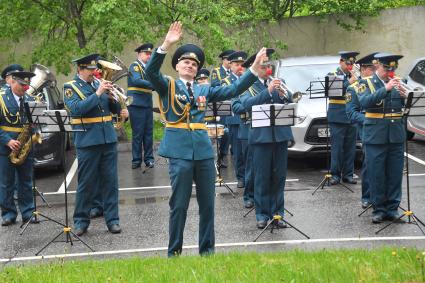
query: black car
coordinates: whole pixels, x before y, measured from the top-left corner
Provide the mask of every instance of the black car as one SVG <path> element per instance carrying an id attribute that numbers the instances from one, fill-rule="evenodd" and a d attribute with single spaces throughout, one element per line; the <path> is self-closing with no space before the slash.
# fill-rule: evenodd
<path id="1" fill-rule="evenodd" d="M 69 143 L 68 135 L 57 132 L 51 133 L 43 132 L 43 128 L 41 131 L 42 140 L 42 144 L 35 144 L 34 149 L 34 168 L 41 168 L 47 167 L 52 168 L 56 168 L 59 170 L 64 170 L 65 160 L 65 150 Z M 37 96 L 37 100 L 45 101 L 49 110 L 63 109 L 63 101 L 61 93 L 57 87 L 55 76 L 45 67 L 39 64 L 35 64 L 31 66 L 31 71 L 37 75 L 31 79 L 31 88 L 26 92 L 31 95 Z"/>

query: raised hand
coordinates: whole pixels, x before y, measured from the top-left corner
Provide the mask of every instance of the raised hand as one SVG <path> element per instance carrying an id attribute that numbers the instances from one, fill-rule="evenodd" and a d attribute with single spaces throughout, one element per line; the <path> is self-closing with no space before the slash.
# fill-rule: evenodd
<path id="1" fill-rule="evenodd" d="M 161 49 L 165 51 L 167 50 L 173 45 L 181 39 L 182 35 L 182 24 L 180 21 L 176 21 L 171 24 L 169 29 L 164 40 L 163 44 L 161 45 Z"/>
<path id="2" fill-rule="evenodd" d="M 260 69 L 261 65 L 267 57 L 267 52 L 266 54 L 267 48 L 264 47 L 260 49 L 260 50 L 257 54 L 253 64 L 252 65 L 253 70 L 258 73 Z"/>

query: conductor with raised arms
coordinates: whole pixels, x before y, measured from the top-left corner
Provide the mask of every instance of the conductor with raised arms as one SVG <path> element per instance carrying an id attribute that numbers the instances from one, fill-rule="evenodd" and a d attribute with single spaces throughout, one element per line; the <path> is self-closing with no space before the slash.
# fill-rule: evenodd
<path id="1" fill-rule="evenodd" d="M 172 66 L 177 71 L 179 78 L 175 80 L 160 73 L 160 69 L 168 50 L 182 38 L 182 23 L 174 22 L 170 27 L 162 45 L 153 52 L 151 59 L 146 67 L 146 73 L 150 81 L 159 94 L 159 104 L 162 117 L 166 122 L 165 134 L 159 149 L 159 155 L 169 158 L 169 173 L 171 181 L 172 193 L 169 203 L 170 209 L 168 256 L 176 256 L 182 252 L 183 240 L 183 234 L 192 187 L 193 180 L 196 185 L 196 191 L 200 217 L 199 238 L 199 251 L 201 255 L 213 253 L 215 245 L 214 216 L 215 178 L 214 155 L 212 145 L 207 133 L 204 117 L 207 103 L 226 100 L 239 95 L 251 86 L 257 79 L 256 75 L 261 61 L 265 55 L 265 48 L 260 50 L 252 67 L 241 78 L 238 82 L 229 86 L 213 86 L 194 84 L 194 80 L 198 70 L 202 67 L 205 58 L 203 50 L 196 45 L 188 44 L 180 46 L 175 52 L 172 58 Z"/>

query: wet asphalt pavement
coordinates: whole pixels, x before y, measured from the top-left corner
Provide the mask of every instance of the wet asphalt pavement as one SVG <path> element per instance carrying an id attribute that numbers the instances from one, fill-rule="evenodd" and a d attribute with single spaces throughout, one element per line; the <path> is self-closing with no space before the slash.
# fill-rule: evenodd
<path id="1" fill-rule="evenodd" d="M 290 159 L 285 190 L 285 206 L 293 215 L 286 214 L 285 219 L 310 237 L 312 241 L 291 241 L 307 239 L 295 230 L 289 228 L 281 230 L 267 231 L 258 239 L 259 245 L 253 245 L 253 241 L 261 231 L 256 228 L 254 211 L 246 217 L 242 217 L 248 210 L 243 207 L 242 189 L 236 189 L 234 173 L 230 166 L 222 171 L 224 178 L 237 193 L 236 199 L 232 197 L 225 187 L 216 187 L 216 242 L 218 251 L 239 250 L 273 251 L 291 248 L 313 249 L 320 248 L 346 248 L 357 247 L 372 248 L 382 245 L 393 245 L 425 247 L 425 238 L 408 238 L 412 236 L 423 236 L 418 227 L 412 224 L 395 224 L 376 235 L 375 232 L 385 224 L 376 225 L 371 223 L 371 211 L 367 211 L 362 217 L 357 216 L 362 210 L 360 203 L 360 182 L 356 185 L 349 185 L 354 194 L 340 186 L 326 187 L 311 195 L 326 173 L 326 158 L 314 158 Z M 120 223 L 123 230 L 121 234 L 115 235 L 108 233 L 103 218 L 93 219 L 87 234 L 81 238 L 97 252 L 106 251 L 116 251 L 104 256 L 120 256 L 132 253 L 123 250 L 137 249 L 133 253 L 142 255 L 158 254 L 165 257 L 168 240 L 168 200 L 170 193 L 167 160 L 157 156 L 155 168 L 131 170 L 131 153 L 129 144 L 120 144 L 119 151 Z M 30 225 L 23 235 L 19 235 L 19 220 L 16 225 L 9 227 L 0 227 L 0 259 L 32 256 L 62 230 L 61 226 L 49 221 L 44 221 L 39 224 Z M 421 220 L 425 220 L 425 161 L 425 139 L 415 139 L 409 142 L 409 152 L 416 160 L 409 159 L 411 208 Z M 45 169 L 36 171 L 36 185 L 53 207 L 48 207 L 37 198 L 40 213 L 64 223 L 65 214 L 64 195 L 60 188 L 63 182 L 63 173 L 54 170 Z M 198 207 L 193 193 L 189 208 L 185 231 L 185 246 L 197 245 L 198 237 Z M 41 254 L 45 255 L 77 253 L 90 251 L 81 243 L 75 242 L 73 246 L 62 241 L 51 245 Z M 72 165 L 74 161 L 74 153 L 71 149 L 67 155 L 67 164 L 68 178 L 73 177 L 69 185 L 69 218 L 72 227 L 72 216 L 77 176 L 72 174 Z M 406 178 L 404 178 L 402 207 L 407 208 Z M 184 254 L 197 254 L 196 246 L 185 250 Z M 391 237 L 390 239 L 382 238 L 366 239 L 370 237 Z M 342 238 L 354 238 L 349 241 Z M 359 175 L 359 167 L 355 171 Z"/>

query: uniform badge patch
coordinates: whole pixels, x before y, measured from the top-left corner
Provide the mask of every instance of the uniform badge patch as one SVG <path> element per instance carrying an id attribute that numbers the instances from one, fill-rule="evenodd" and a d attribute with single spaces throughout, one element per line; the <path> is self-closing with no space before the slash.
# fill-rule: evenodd
<path id="1" fill-rule="evenodd" d="M 366 85 L 364 84 L 360 84 L 358 90 L 359 94 L 362 94 L 366 89 Z"/>
<path id="2" fill-rule="evenodd" d="M 349 102 L 351 102 L 352 98 L 352 97 L 351 93 L 346 93 L 345 97 L 345 101 L 348 103 Z"/>
<path id="3" fill-rule="evenodd" d="M 215 79 L 217 79 L 217 73 L 215 72 L 212 73 L 212 77 L 213 81 Z"/>
<path id="4" fill-rule="evenodd" d="M 68 98 L 72 97 L 73 93 L 71 89 L 67 89 L 65 90 L 65 94 Z"/>
<path id="5" fill-rule="evenodd" d="M 133 70 L 134 68 L 134 71 L 139 72 L 139 67 L 138 66 L 134 66 Z"/>

